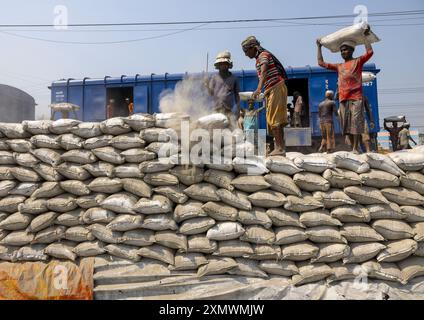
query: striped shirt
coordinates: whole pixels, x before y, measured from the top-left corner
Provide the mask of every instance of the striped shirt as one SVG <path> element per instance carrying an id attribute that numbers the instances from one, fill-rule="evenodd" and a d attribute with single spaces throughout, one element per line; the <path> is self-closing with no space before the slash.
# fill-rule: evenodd
<path id="1" fill-rule="evenodd" d="M 268 65 L 268 69 L 266 73 L 265 78 L 264 91 L 266 92 L 270 89 L 275 85 L 280 82 L 284 79 L 283 77 L 277 68 L 274 60 L 272 56 L 269 52 L 264 51 L 257 56 L 256 61 L 256 66 L 257 72 L 259 79 L 261 76 L 261 66 L 265 64 Z"/>

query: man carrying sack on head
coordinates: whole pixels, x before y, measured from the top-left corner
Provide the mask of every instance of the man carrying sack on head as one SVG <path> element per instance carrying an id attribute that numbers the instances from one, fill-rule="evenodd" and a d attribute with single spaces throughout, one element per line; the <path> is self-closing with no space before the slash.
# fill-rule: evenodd
<path id="1" fill-rule="evenodd" d="M 278 155 L 285 155 L 284 134 L 283 128 L 288 124 L 287 111 L 287 89 L 285 82 L 288 78 L 285 69 L 279 60 L 270 52 L 260 46 L 260 42 L 252 35 L 242 42 L 242 47 L 245 55 L 251 59 L 256 59 L 256 66 L 259 82 L 257 89 L 253 93 L 252 99 L 256 99 L 264 88 L 266 111 L 267 130 L 273 135 L 275 144 L 274 149 L 269 155 L 271 156 Z"/>

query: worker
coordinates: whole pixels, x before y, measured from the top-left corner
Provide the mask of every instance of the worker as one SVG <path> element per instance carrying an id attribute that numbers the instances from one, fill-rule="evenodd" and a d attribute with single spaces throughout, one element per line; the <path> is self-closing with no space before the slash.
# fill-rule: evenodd
<path id="1" fill-rule="evenodd" d="M 248 108 L 245 110 L 242 109 L 242 115 L 243 119 L 242 128 L 245 136 L 249 142 L 254 142 L 255 152 L 257 151 L 258 143 L 258 131 L 259 127 L 258 122 L 259 122 L 258 118 L 259 114 L 265 107 L 265 105 L 257 109 L 254 108 L 254 100 L 248 100 Z"/>
<path id="2" fill-rule="evenodd" d="M 399 135 L 400 131 L 404 128 L 398 126 L 398 124 L 397 122 L 393 122 L 391 127 L 388 126 L 386 120 L 384 122 L 384 129 L 388 131 L 390 136 L 390 140 L 392 145 L 392 150 L 395 151 L 399 150 Z"/>
<path id="3" fill-rule="evenodd" d="M 287 88 L 285 82 L 288 78 L 285 69 L 279 60 L 270 52 L 262 47 L 259 42 L 254 36 L 250 36 L 242 42 L 242 48 L 246 56 L 252 59 L 256 59 L 256 66 L 259 83 L 251 98 L 256 99 L 260 94 L 263 88 L 265 96 L 266 118 L 268 131 L 274 138 L 274 150 L 268 155 L 285 155 L 284 133 L 283 128 L 288 124 L 287 107 Z"/>
<path id="4" fill-rule="evenodd" d="M 320 39 L 317 40 L 318 52 L 317 57 L 318 63 L 321 67 L 336 71 L 338 72 L 338 78 L 339 98 L 340 104 L 339 111 L 343 135 L 348 136 L 352 145 L 352 152 L 359 155 L 359 140 L 364 131 L 364 116 L 362 98 L 362 72 L 363 66 L 373 55 L 373 50 L 371 45 L 366 37 L 369 33 L 371 29 L 367 28 L 364 32 L 364 40 L 366 51 L 364 55 L 358 58 L 353 58 L 353 54 L 355 49 L 356 43 L 352 41 L 344 41 L 340 47 L 341 55 L 345 62 L 338 64 L 332 64 L 324 62 L 322 51 L 322 45 Z"/>
<path id="5" fill-rule="evenodd" d="M 374 129 L 375 125 L 373 118 L 372 112 L 371 111 L 371 107 L 368 99 L 364 94 L 362 99 L 363 103 L 363 108 L 365 113 L 367 117 L 364 121 L 364 132 L 365 133 L 361 134 L 361 139 L 367 153 L 368 153 L 372 152 L 371 147 L 370 139 L 370 135 L 369 131 Z M 366 120 L 367 118 L 369 122 L 369 124 Z"/>
<path id="6" fill-rule="evenodd" d="M 210 80 L 207 80 L 206 84 L 210 94 L 216 99 L 216 111 L 225 115 L 229 118 L 232 127 L 236 127 L 237 121 L 240 115 L 240 99 L 239 95 L 240 89 L 238 78 L 232 74 L 229 70 L 233 67 L 233 63 L 231 59 L 231 52 L 225 51 L 217 55 L 214 65 L 219 72 L 213 76 Z M 233 112 L 234 105 L 236 105 L 236 110 Z"/>
<path id="7" fill-rule="evenodd" d="M 130 101 L 130 98 L 126 98 L 125 101 L 127 105 L 128 110 L 128 114 L 129 116 L 133 115 L 134 111 L 134 106 L 133 102 Z"/>
<path id="8" fill-rule="evenodd" d="M 302 125 L 303 121 L 302 120 L 302 116 L 304 112 L 304 105 L 303 98 L 299 92 L 297 91 L 296 90 L 293 94 L 294 114 L 294 127 L 298 128 L 303 126 Z"/>
<path id="9" fill-rule="evenodd" d="M 115 104 L 115 100 L 110 98 L 109 103 L 106 108 L 106 118 L 108 119 L 113 117 L 114 115 Z"/>
<path id="10" fill-rule="evenodd" d="M 412 149 L 412 148 L 409 143 L 409 141 L 412 141 L 416 146 L 417 144 L 413 138 L 411 137 L 409 129 L 410 129 L 410 125 L 409 123 L 405 123 L 404 125 L 403 123 L 402 129 L 399 133 L 399 144 L 400 150 Z"/>
<path id="11" fill-rule="evenodd" d="M 335 149 L 335 134 L 334 125 L 333 114 L 337 116 L 337 109 L 336 104 L 334 100 L 334 91 L 328 90 L 325 94 L 325 100 L 320 103 L 318 109 L 318 116 L 319 116 L 322 139 L 321 145 L 318 152 L 325 152 L 332 153 Z"/>

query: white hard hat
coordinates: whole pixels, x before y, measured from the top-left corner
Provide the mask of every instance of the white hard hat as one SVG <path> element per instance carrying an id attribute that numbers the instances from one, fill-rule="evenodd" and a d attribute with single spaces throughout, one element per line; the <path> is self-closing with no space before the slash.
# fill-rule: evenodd
<path id="1" fill-rule="evenodd" d="M 228 51 L 222 51 L 224 52 L 220 52 L 217 56 L 214 65 L 217 66 L 217 64 L 222 63 L 228 63 L 230 64 L 230 68 L 232 68 L 233 64 L 231 58 L 231 53 Z"/>

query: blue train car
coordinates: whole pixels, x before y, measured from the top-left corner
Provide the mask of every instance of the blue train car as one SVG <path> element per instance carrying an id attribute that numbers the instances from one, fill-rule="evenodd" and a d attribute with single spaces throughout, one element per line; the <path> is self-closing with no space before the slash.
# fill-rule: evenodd
<path id="1" fill-rule="evenodd" d="M 106 117 L 106 105 L 110 98 L 123 106 L 125 98 L 129 98 L 134 104 L 134 113 L 154 113 L 159 112 L 159 102 L 161 93 L 165 90 L 173 89 L 177 83 L 183 79 L 187 74 L 169 74 L 159 75 L 142 76 L 142 75 L 114 77 L 107 76 L 102 79 L 95 79 L 85 78 L 81 80 L 70 79 L 56 81 L 51 84 L 51 103 L 67 102 L 75 104 L 81 107 L 77 114 L 79 119 L 85 121 L 103 121 Z M 295 90 L 300 92 L 304 99 L 309 115 L 307 126 L 311 127 L 312 137 L 320 136 L 318 113 L 318 105 L 323 100 L 326 89 L 337 91 L 337 73 L 322 68 L 306 66 L 299 68 L 288 67 L 286 70 L 289 78 L 287 85 L 290 97 Z M 369 99 L 372 109 L 373 116 L 376 120 L 375 127 L 370 133 L 380 132 L 377 87 L 377 78 L 371 82 L 364 84 L 364 93 Z M 254 91 L 259 83 L 255 70 L 248 71 L 234 71 L 233 73 L 239 78 L 241 91 Z M 366 64 L 363 70 L 376 74 L 380 71 L 374 64 Z M 265 115 L 263 111 L 260 116 L 260 128 L 266 128 Z M 123 107 L 119 115 L 125 116 L 128 111 Z M 340 133 L 340 128 L 336 122 L 336 133 Z"/>

